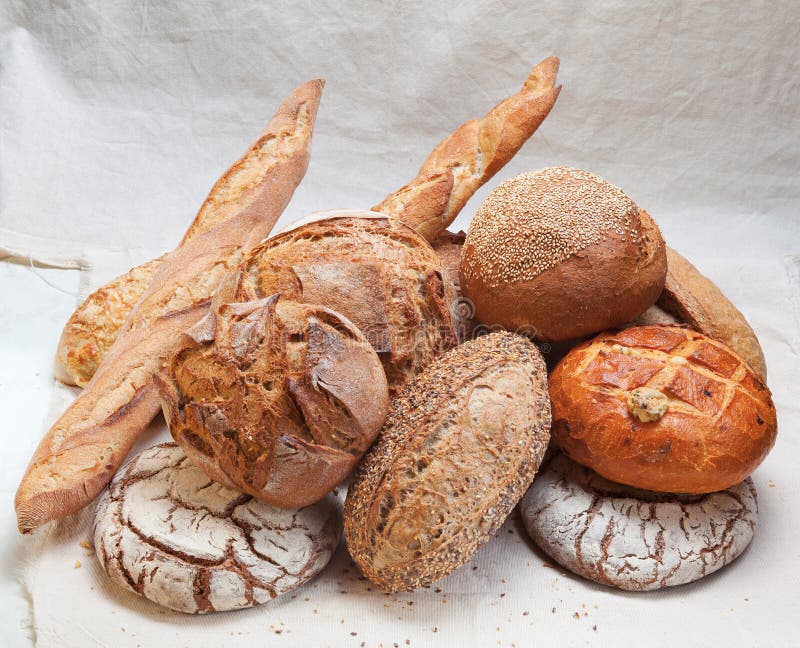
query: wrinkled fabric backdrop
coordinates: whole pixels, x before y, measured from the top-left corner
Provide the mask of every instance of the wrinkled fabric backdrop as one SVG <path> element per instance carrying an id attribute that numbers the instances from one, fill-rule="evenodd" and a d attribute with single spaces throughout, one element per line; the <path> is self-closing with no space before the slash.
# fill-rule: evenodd
<path id="1" fill-rule="evenodd" d="M 795 2 L 562 2 L 550 4 L 493 0 L 457 2 L 195 2 L 7 0 L 0 5 L 0 284 L 0 407 L 4 422 L 0 480 L 1 644 L 10 646 L 267 645 L 367 646 L 587 644 L 624 646 L 720 643 L 724 645 L 790 646 L 796 641 L 798 550 L 798 359 L 800 315 L 800 55 L 800 6 Z M 563 91 L 550 117 L 511 163 L 467 205 L 454 227 L 466 227 L 482 197 L 504 177 L 556 163 L 590 169 L 620 186 L 658 220 L 666 239 L 720 285 L 752 322 L 764 345 L 779 416 L 779 443 L 754 476 L 760 495 L 761 527 L 750 549 L 734 565 L 696 584 L 652 594 L 625 594 L 585 582 L 553 566 L 527 542 L 515 517 L 466 567 L 428 591 L 387 597 L 370 590 L 341 548 L 330 568 L 309 586 L 258 609 L 195 619 L 166 611 L 108 585 L 92 556 L 78 545 L 87 537 L 91 510 L 30 539 L 17 536 L 12 501 L 20 477 L 46 425 L 75 395 L 51 379 L 51 362 L 60 328 L 82 294 L 147 257 L 175 246 L 215 179 L 243 152 L 284 97 L 304 79 L 327 78 L 306 178 L 282 218 L 283 224 L 317 209 L 368 207 L 410 179 L 436 142 L 466 119 L 477 117 L 518 88 L 535 63 L 552 53 L 560 56 Z M 140 447 L 166 436 L 157 421 Z"/>

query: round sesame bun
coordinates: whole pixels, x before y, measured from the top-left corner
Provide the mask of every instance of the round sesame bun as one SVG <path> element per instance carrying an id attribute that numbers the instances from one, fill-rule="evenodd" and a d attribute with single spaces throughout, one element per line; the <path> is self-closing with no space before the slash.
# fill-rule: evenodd
<path id="1" fill-rule="evenodd" d="M 463 250 L 460 268 L 461 285 L 465 295 L 473 302 L 477 319 L 485 325 L 499 325 L 513 331 L 523 332 L 542 340 L 555 341 L 581 337 L 630 322 L 655 302 L 663 289 L 666 275 L 666 250 L 660 231 L 650 216 L 642 210 L 620 189 L 592 173 L 564 167 L 550 167 L 537 172 L 518 175 L 499 185 L 483 202 L 469 228 Z"/>

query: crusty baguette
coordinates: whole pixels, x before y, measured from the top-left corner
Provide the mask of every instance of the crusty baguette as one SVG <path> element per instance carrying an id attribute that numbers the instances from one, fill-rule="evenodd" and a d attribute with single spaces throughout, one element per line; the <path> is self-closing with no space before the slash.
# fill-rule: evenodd
<path id="1" fill-rule="evenodd" d="M 15 505 L 20 532 L 27 533 L 46 522 L 75 512 L 94 499 L 118 468 L 139 434 L 161 407 L 151 377 L 178 341 L 179 335 L 207 312 L 208 301 L 224 275 L 237 264 L 248 250 L 268 235 L 307 169 L 310 142 L 323 82 L 315 79 L 297 88 L 273 117 L 256 147 L 261 149 L 263 179 L 255 183 L 235 165 L 230 175 L 223 207 L 229 215 L 222 224 L 187 240 L 181 247 L 167 255 L 86 389 L 48 432 L 37 449 L 16 494 Z"/>
<path id="2" fill-rule="evenodd" d="M 453 220 L 470 197 L 481 186 L 509 161 L 546 118 L 558 97 L 561 87 L 555 85 L 559 64 L 558 57 L 549 57 L 535 67 L 518 93 L 502 101 L 481 119 L 471 120 L 463 124 L 436 146 L 414 179 L 408 184 L 389 195 L 373 209 L 399 218 L 418 231 L 429 241 L 433 241 Z"/>
<path id="3" fill-rule="evenodd" d="M 135 267 L 90 294 L 76 309 L 65 325 L 58 344 L 55 371 L 56 377 L 63 382 L 85 387 L 115 339 L 131 311 L 150 284 L 163 259 L 162 256 Z M 217 180 L 181 241 L 181 246 L 194 237 L 215 228 L 237 214 L 240 207 L 238 197 L 243 188 L 254 188 L 270 177 L 265 173 L 272 161 L 271 152 L 272 133 L 265 130 L 255 144 Z"/>

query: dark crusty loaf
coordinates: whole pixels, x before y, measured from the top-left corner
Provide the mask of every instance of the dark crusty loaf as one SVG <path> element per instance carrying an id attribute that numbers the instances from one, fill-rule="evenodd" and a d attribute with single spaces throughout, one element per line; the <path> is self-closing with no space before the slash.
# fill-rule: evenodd
<path id="1" fill-rule="evenodd" d="M 394 402 L 379 439 L 359 466 L 345 503 L 345 534 L 350 554 L 370 580 L 386 591 L 412 590 L 450 574 L 494 534 L 532 481 L 549 441 L 550 413 L 544 361 L 538 349 L 526 338 L 501 331 L 472 340 L 444 354 L 408 383 L 401 395 Z"/>
<path id="2" fill-rule="evenodd" d="M 316 502 L 347 476 L 378 433 L 388 410 L 389 400 L 385 375 L 377 355 L 361 332 L 342 316 L 321 306 L 295 303 L 275 295 L 250 303 L 217 303 L 218 293 L 211 314 L 184 336 L 182 346 L 156 378 L 170 432 L 191 459 L 216 481 L 282 508 L 298 508 Z"/>
<path id="3" fill-rule="evenodd" d="M 395 390 L 434 357 L 457 343 L 457 337 L 452 310 L 455 306 L 456 294 L 452 281 L 444 274 L 441 262 L 426 240 L 399 220 L 368 211 L 341 210 L 299 226 L 274 236 L 257 246 L 242 265 L 235 297 L 236 301 L 249 301 L 280 293 L 288 299 L 325 306 L 345 316 L 361 330 L 381 357 L 391 389 Z"/>

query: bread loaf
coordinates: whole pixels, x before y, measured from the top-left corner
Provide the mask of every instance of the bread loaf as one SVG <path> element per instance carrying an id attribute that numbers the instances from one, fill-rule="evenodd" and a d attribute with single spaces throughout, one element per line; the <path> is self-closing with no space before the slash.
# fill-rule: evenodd
<path id="1" fill-rule="evenodd" d="M 441 261 L 444 273 L 453 281 L 458 297 L 458 301 L 454 312 L 459 341 L 471 339 L 475 325 L 474 318 L 474 308 L 470 301 L 463 296 L 460 285 L 459 269 L 461 254 L 466 234 L 462 231 L 455 233 L 446 230 L 432 242 L 432 246 Z"/>
<path id="2" fill-rule="evenodd" d="M 194 237 L 165 258 L 88 387 L 50 429 L 38 447 L 18 489 L 14 503 L 21 532 L 29 532 L 45 522 L 75 512 L 94 499 L 120 465 L 138 436 L 161 407 L 151 377 L 174 348 L 179 334 L 206 315 L 209 299 L 224 275 L 255 245 L 268 234 L 306 171 L 311 136 L 323 83 L 313 80 L 299 87 L 287 100 L 267 126 L 263 151 L 265 175 L 259 184 L 234 184 L 225 195 L 226 209 L 239 212 L 214 229 Z"/>
<path id="3" fill-rule="evenodd" d="M 580 337 L 630 322 L 655 302 L 662 290 L 666 274 L 665 246 L 658 228 L 649 216 L 618 188 L 588 172 L 561 167 L 551 167 L 535 173 L 522 174 L 506 181 L 493 190 L 482 204 L 470 225 L 462 253 L 461 282 L 464 293 L 474 303 L 477 320 L 486 325 L 499 325 L 509 330 L 524 331 L 541 340 L 558 341 Z"/>
<path id="4" fill-rule="evenodd" d="M 173 444 L 163 444 L 149 448 L 130 461 L 115 477 L 99 501 L 94 523 L 94 544 L 101 567 L 117 585 L 161 605 L 183 612 L 200 614 L 246 608 L 261 604 L 298 587 L 321 571 L 331 558 L 341 536 L 341 507 L 339 499 L 332 495 L 312 506 L 298 510 L 280 510 L 242 493 L 213 482 Z"/>
<path id="5" fill-rule="evenodd" d="M 156 378 L 170 432 L 189 457 L 217 482 L 242 491 L 280 508 L 299 508 L 320 500 L 347 476 L 378 433 L 389 407 L 386 379 L 379 359 L 362 333 L 344 317 L 324 307 L 293 302 L 276 295 L 250 303 L 215 303 L 222 298 L 218 295 L 211 313 L 184 336 L 180 347 Z"/>
<path id="6" fill-rule="evenodd" d="M 550 413 L 544 363 L 538 349 L 523 337 L 500 331 L 460 345 L 433 362 L 410 382 L 394 402 L 379 439 L 360 464 L 345 503 L 345 535 L 350 554 L 366 576 L 386 591 L 414 590 L 443 577 L 461 565 L 494 534 L 532 481 L 549 440 Z"/>
<path id="7" fill-rule="evenodd" d="M 604 333 L 570 351 L 551 374 L 549 382 L 553 413 L 553 438 L 566 455 L 613 481 L 647 490 L 680 493 L 705 493 L 723 490 L 741 482 L 759 465 L 774 444 L 777 431 L 776 414 L 770 391 L 754 371 L 739 355 L 723 344 L 687 327 L 654 325 Z"/>
<path id="8" fill-rule="evenodd" d="M 411 376 L 436 356 L 458 343 L 453 313 L 456 303 L 456 293 L 451 281 L 445 276 L 440 260 L 426 241 L 412 229 L 395 219 L 372 212 L 340 210 L 276 235 L 257 246 L 242 264 L 235 296 L 235 301 L 253 301 L 278 293 L 291 300 L 325 306 L 345 316 L 363 332 L 383 362 L 390 388 L 394 392 Z"/>
<path id="9" fill-rule="evenodd" d="M 576 574 L 605 585 L 631 591 L 650 591 L 695 581 L 717 571 L 737 558 L 751 542 L 758 525 L 758 506 L 755 486 L 750 478 L 723 491 L 700 495 L 679 495 L 637 490 L 611 482 L 560 454 L 544 467 L 520 503 L 520 510 L 526 530 L 537 545 L 558 563 Z"/>

